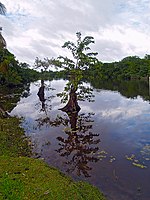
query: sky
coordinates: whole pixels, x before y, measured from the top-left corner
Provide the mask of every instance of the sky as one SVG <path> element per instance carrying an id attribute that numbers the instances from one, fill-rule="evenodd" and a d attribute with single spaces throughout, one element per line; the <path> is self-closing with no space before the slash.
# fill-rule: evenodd
<path id="1" fill-rule="evenodd" d="M 69 54 L 67 50 L 62 48 L 62 45 L 67 41 L 71 41 L 76 42 L 76 32 L 81 32 L 83 38 L 86 36 L 93 36 L 95 41 L 91 46 L 92 51 L 98 52 L 98 59 L 103 62 L 111 62 L 118 61 L 128 56 L 135 56 L 144 57 L 146 53 L 150 55 L 150 0 L 73 0 L 14 0 L 16 1 L 8 0 L 0 0 L 0 2 L 4 4 L 7 9 L 7 13 L 6 16 L 0 16 L 0 27 L 3 27 L 2 34 L 6 41 L 8 50 L 14 54 L 19 61 L 28 63 L 33 67 L 36 56 L 42 59 L 45 57 L 51 58 L 61 55 L 65 56 Z"/>

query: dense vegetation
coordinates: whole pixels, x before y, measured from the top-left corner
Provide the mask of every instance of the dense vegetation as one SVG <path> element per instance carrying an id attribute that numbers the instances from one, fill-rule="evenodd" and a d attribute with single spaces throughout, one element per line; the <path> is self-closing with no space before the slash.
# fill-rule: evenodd
<path id="1" fill-rule="evenodd" d="M 84 80 L 86 80 L 90 82 L 93 80 L 97 79 L 104 80 L 126 80 L 139 79 L 143 79 L 147 80 L 150 75 L 150 55 L 146 55 L 144 58 L 140 58 L 136 56 L 130 56 L 125 58 L 118 62 L 108 63 L 103 63 L 99 61 L 94 64 L 88 66 L 88 68 L 85 67 L 83 70 L 83 76 Z M 43 78 L 46 79 L 53 79 L 64 78 L 64 79 L 68 78 L 69 73 L 68 68 L 66 71 L 66 69 L 59 71 L 41 71 L 41 73 L 35 70 L 29 68 L 31 67 L 26 63 L 19 63 L 15 58 L 15 56 L 6 49 L 0 49 L 0 84 L 3 85 L 7 85 L 12 86 L 19 85 Z"/>
<path id="2" fill-rule="evenodd" d="M 140 79 L 147 79 L 150 74 L 150 55 L 146 55 L 144 58 L 140 58 L 136 56 L 130 56 L 125 58 L 118 62 L 108 63 L 103 63 L 99 62 L 97 65 L 91 66 L 86 71 L 86 76 L 88 80 L 91 80 L 97 78 L 104 80 L 113 79 L 123 80 Z"/>
<path id="3" fill-rule="evenodd" d="M 137 56 L 130 56 L 125 58 L 118 62 L 107 63 L 103 63 L 99 61 L 97 63 L 90 65 L 86 68 L 86 66 L 83 70 L 83 79 L 88 81 L 90 82 L 96 80 L 94 79 L 98 79 L 102 81 L 109 80 L 137 80 L 141 79 L 148 80 L 148 78 L 150 75 L 150 55 L 145 55 L 144 59 Z M 55 71 L 55 72 L 50 70 L 48 71 L 44 71 L 45 76 L 48 80 L 51 76 L 52 80 L 54 78 L 62 78 L 66 79 L 68 77 L 69 73 L 69 71 L 65 69 L 61 71 Z"/>
<path id="4" fill-rule="evenodd" d="M 0 48 L 0 84 L 3 85 L 15 86 L 16 85 L 21 85 L 28 82 L 36 80 L 40 77 L 40 73 L 32 69 L 30 69 L 28 64 L 24 63 L 19 63 L 15 58 L 15 56 L 6 49 L 4 48 Z"/>

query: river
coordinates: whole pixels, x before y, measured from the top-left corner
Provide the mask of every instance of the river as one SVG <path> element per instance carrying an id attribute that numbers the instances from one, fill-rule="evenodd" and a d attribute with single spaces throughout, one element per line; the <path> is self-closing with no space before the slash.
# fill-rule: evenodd
<path id="1" fill-rule="evenodd" d="M 26 135 L 30 137 L 33 144 L 33 152 L 35 157 L 45 160 L 48 164 L 56 167 L 76 180 L 84 180 L 93 184 L 102 190 L 109 200 L 149 200 L 150 198 L 150 143 L 150 107 L 149 94 L 142 96 L 144 92 L 141 84 L 139 94 L 130 95 L 123 85 L 120 92 L 117 86 L 114 90 L 108 87 L 98 87 L 93 88 L 93 96 L 91 101 L 79 101 L 79 105 L 81 109 L 78 114 L 68 115 L 60 110 L 65 104 L 61 103 L 60 97 L 56 95 L 63 90 L 67 81 L 61 80 L 54 80 L 52 81 L 45 81 L 45 100 L 41 102 L 37 94 L 40 87 L 40 81 L 35 82 L 30 84 L 30 88 L 27 92 L 18 102 L 10 114 L 13 116 L 23 117 L 22 127 L 25 129 Z M 77 127 L 75 131 L 72 130 L 72 122 Z M 85 85 L 90 86 L 87 82 Z"/>

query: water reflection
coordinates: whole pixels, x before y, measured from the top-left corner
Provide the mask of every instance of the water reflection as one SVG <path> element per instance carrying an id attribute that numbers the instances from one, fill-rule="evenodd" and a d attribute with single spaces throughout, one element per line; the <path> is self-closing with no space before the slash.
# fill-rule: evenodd
<path id="1" fill-rule="evenodd" d="M 91 118 L 94 114 L 95 113 L 91 113 L 85 114 L 86 113 L 79 114 L 79 116 L 77 112 L 73 113 L 70 113 L 66 115 L 58 116 L 57 116 L 55 120 L 51 120 L 50 117 L 40 118 L 36 121 L 38 121 L 38 125 L 40 128 L 45 125 L 47 126 L 48 125 L 53 127 L 57 127 L 61 125 L 65 126 L 64 127 L 64 131 L 66 135 L 64 137 L 60 136 L 56 138 L 59 142 L 59 148 L 55 150 L 58 152 L 60 156 L 65 157 L 65 162 L 67 170 L 65 170 L 69 173 L 72 173 L 74 171 L 78 176 L 83 175 L 88 178 L 90 175 L 89 171 L 93 168 L 88 166 L 90 162 L 96 162 L 99 160 L 96 155 L 96 153 L 99 149 L 98 145 L 100 144 L 99 134 L 93 133 L 92 127 L 94 122 L 95 121 Z"/>
<path id="2" fill-rule="evenodd" d="M 22 98 L 15 109 L 13 109 L 12 115 L 17 115 L 25 117 L 25 121 L 22 126 L 26 128 L 27 134 L 32 137 L 33 141 L 36 141 L 35 152 L 38 152 L 40 157 L 44 158 L 47 163 L 53 166 L 60 168 L 63 172 L 68 171 L 75 178 L 85 180 L 85 176 L 91 176 L 88 180 L 102 189 L 106 193 L 110 195 L 110 200 L 114 193 L 115 195 L 114 199 L 121 199 L 122 194 L 123 195 L 122 199 L 138 199 L 137 194 L 137 187 L 140 187 L 142 192 L 141 199 L 145 200 L 149 199 L 149 174 L 150 170 L 149 155 L 150 133 L 149 135 L 150 125 L 149 123 L 150 119 L 150 106 L 149 101 L 144 101 L 144 94 L 146 98 L 147 93 L 143 94 L 143 99 L 139 96 L 136 98 L 127 98 L 119 94 L 121 93 L 100 89 L 94 89 L 95 101 L 91 103 L 87 102 L 79 102 L 80 111 L 76 112 L 63 112 L 59 109 L 64 107 L 67 104 L 60 104 L 60 99 L 57 95 L 57 93 L 62 91 L 66 82 L 61 80 L 61 81 L 44 82 L 44 93 L 46 113 L 42 109 L 42 103 L 37 94 L 41 85 L 38 81 L 38 86 L 34 83 L 31 84 L 31 95 L 27 98 Z M 47 86 L 56 88 L 56 90 L 47 89 Z M 124 85 L 120 85 L 120 88 L 124 88 Z M 142 169 L 141 170 L 142 165 L 147 167 Z M 113 177 L 118 176 L 117 180 Z M 56 96 L 53 98 L 50 96 Z"/>
<path id="3" fill-rule="evenodd" d="M 111 80 L 103 81 L 99 79 L 95 79 L 95 78 L 93 79 L 89 79 L 89 81 L 94 88 L 98 90 L 102 89 L 107 90 L 115 91 L 119 91 L 119 93 L 128 98 L 138 98 L 136 97 L 140 96 L 145 100 L 150 102 L 150 89 L 149 82 L 146 80 L 130 80 L 132 81 L 115 80 L 116 79 Z"/>
<path id="4" fill-rule="evenodd" d="M 17 88 L 18 87 L 14 88 L 10 88 L 5 86 L 0 86 L 0 116 L 3 117 L 9 117 L 9 113 L 14 109 L 15 106 L 16 108 L 17 101 L 18 103 L 20 99 L 24 97 L 27 98 L 30 94 L 30 84 L 26 84 L 21 87 Z"/>
<path id="5" fill-rule="evenodd" d="M 67 172 L 75 172 L 78 176 L 83 175 L 86 177 L 90 176 L 89 172 L 92 168 L 89 166 L 89 162 L 97 162 L 98 158 L 93 155 L 98 151 L 98 144 L 100 141 L 99 134 L 94 134 L 92 129 L 92 125 L 94 121 L 92 119 L 92 113 L 84 114 L 78 114 L 81 109 L 78 103 L 79 96 L 83 99 L 89 98 L 90 100 L 91 94 L 91 90 L 87 87 L 83 86 L 83 84 L 80 80 L 80 74 L 76 73 L 76 74 L 72 73 L 69 80 L 64 89 L 64 90 L 60 96 L 64 101 L 68 99 L 68 101 L 64 107 L 59 109 L 67 114 L 62 116 L 58 116 L 54 119 L 52 119 L 48 116 L 37 119 L 39 129 L 44 125 L 56 126 L 57 127 L 63 124 L 64 127 L 65 137 L 60 136 L 56 138 L 59 142 L 59 147 L 56 151 L 58 152 L 60 156 L 65 157 L 66 159 L 65 163 L 67 167 Z M 45 110 L 44 84 L 44 81 L 41 81 L 41 86 L 39 89 L 38 94 L 39 98 L 42 103 L 42 110 Z"/>
<path id="6" fill-rule="evenodd" d="M 93 155 L 99 150 L 98 145 L 99 141 L 100 143 L 99 134 L 94 134 L 92 131 L 92 126 L 93 122 L 92 117 L 93 113 L 83 114 L 85 113 L 78 115 L 77 111 L 74 113 L 69 113 L 67 119 L 67 116 L 59 119 L 67 126 L 64 128 L 64 132 L 65 132 L 67 136 L 66 138 L 62 137 L 57 137 L 58 142 L 59 140 L 59 144 L 60 148 L 56 151 L 60 154 L 60 156 L 66 157 L 67 170 L 70 173 L 75 172 L 79 177 L 82 173 L 85 177 L 89 177 L 90 175 L 89 171 L 92 169 L 89 165 L 90 162 L 97 162 L 98 158 Z"/>
<path id="7" fill-rule="evenodd" d="M 46 91 L 49 91 L 47 92 L 51 91 L 55 90 L 55 89 L 51 87 L 51 82 L 47 84 L 44 83 L 44 80 L 41 80 L 40 86 L 38 90 L 37 95 L 39 99 L 39 100 L 41 103 L 41 109 L 39 103 L 39 102 L 35 105 L 38 110 L 40 107 L 40 112 L 44 112 L 47 116 L 48 114 L 48 113 L 52 108 L 51 102 L 54 97 L 55 97 L 54 95 L 50 95 L 46 97 L 45 94 Z"/>
<path id="8" fill-rule="evenodd" d="M 42 108 L 41 111 L 45 111 L 46 115 L 36 119 L 38 128 L 41 129 L 43 125 L 44 126 L 59 127 L 57 126 L 63 125 L 64 127 L 64 131 L 66 135 L 65 137 L 59 136 L 57 139 L 59 143 L 59 147 L 56 151 L 61 156 L 66 158 L 65 165 L 66 163 L 67 172 L 70 173 L 75 172 L 78 176 L 83 175 L 88 178 L 90 175 L 89 171 L 93 168 L 89 166 L 90 161 L 91 162 L 97 162 L 98 158 L 93 155 L 99 150 L 98 145 L 100 141 L 99 136 L 99 134 L 97 134 L 93 133 L 92 128 L 94 121 L 91 117 L 95 114 L 94 113 L 90 113 L 86 114 L 85 113 L 79 114 L 80 108 L 77 101 L 77 96 L 76 92 L 72 86 L 69 94 L 70 96 L 68 103 L 63 108 L 59 109 L 67 114 L 62 115 L 58 115 L 55 119 L 51 119 L 47 114 L 45 107 L 45 90 L 44 81 L 41 81 L 41 85 L 39 89 L 37 94 L 42 104 Z"/>
<path id="9" fill-rule="evenodd" d="M 81 109 L 81 108 L 78 103 L 78 99 L 83 100 L 87 99 L 90 101 L 92 96 L 93 97 L 91 88 L 87 87 L 84 86 L 82 81 L 81 80 L 82 75 L 81 77 L 80 71 L 76 71 L 78 72 L 72 72 L 69 77 L 69 80 L 64 89 L 64 91 L 61 96 L 63 100 L 68 100 L 68 101 L 66 105 L 62 108 L 60 110 L 66 113 L 68 117 L 64 118 L 59 118 L 67 125 L 64 130 L 67 136 L 66 138 L 62 137 L 57 137 L 58 142 L 59 140 L 59 144 L 60 148 L 57 151 L 61 156 L 66 157 L 66 163 L 68 166 L 67 172 L 76 172 L 79 177 L 82 173 L 85 177 L 90 177 L 89 171 L 93 168 L 89 167 L 89 162 L 97 162 L 98 160 L 99 159 L 92 154 L 95 154 L 98 150 L 99 149 L 97 145 L 100 141 L 99 136 L 99 134 L 94 134 L 92 128 L 92 124 L 94 121 L 90 118 L 92 117 L 92 113 L 78 115 L 78 114 Z M 68 91 L 69 100 L 67 94 Z"/>
<path id="10" fill-rule="evenodd" d="M 44 80 L 41 80 L 41 85 L 37 94 L 39 98 L 39 100 L 40 100 L 42 104 L 42 108 L 41 111 L 45 111 L 46 113 L 45 102 L 46 98 L 45 100 L 44 88 L 45 88 L 44 84 Z"/>

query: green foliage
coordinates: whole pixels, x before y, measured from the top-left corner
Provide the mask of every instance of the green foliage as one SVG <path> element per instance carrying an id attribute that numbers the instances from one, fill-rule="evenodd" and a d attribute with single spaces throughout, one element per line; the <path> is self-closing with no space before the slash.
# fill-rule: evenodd
<path id="1" fill-rule="evenodd" d="M 95 88 L 96 89 L 101 89 L 114 91 L 118 91 L 124 96 L 128 98 L 136 98 L 140 95 L 144 100 L 149 101 L 150 101 L 149 90 L 149 85 L 147 80 L 125 80 L 109 79 L 105 80 L 103 79 L 99 79 L 98 77 L 94 79 L 88 79 L 91 86 Z"/>
<path id="2" fill-rule="evenodd" d="M 37 58 L 35 63 L 36 67 L 36 68 L 41 67 L 42 67 L 46 70 L 51 66 L 55 66 L 56 68 L 60 68 L 65 70 L 66 74 L 70 74 L 69 79 L 74 72 L 74 74 L 79 70 L 80 70 L 82 74 L 82 76 L 80 80 L 84 77 L 84 79 L 90 80 L 92 79 L 99 78 L 103 80 L 114 79 L 122 80 L 122 79 L 126 80 L 135 79 L 147 79 L 148 76 L 150 76 L 150 55 L 146 54 L 144 58 L 143 59 L 138 57 L 139 56 L 129 56 L 125 58 L 118 62 L 107 63 L 103 63 L 99 61 L 96 57 L 97 53 L 93 52 L 91 52 L 89 45 L 94 43 L 94 38 L 90 36 L 86 36 L 86 37 L 82 39 L 81 34 L 82 33 L 78 32 L 76 33 L 77 39 L 76 43 L 72 42 L 73 41 L 68 41 L 64 43 L 63 48 L 67 48 L 71 53 L 72 54 L 72 58 L 64 57 L 65 56 L 60 56 L 56 59 L 52 58 L 53 59 L 45 58 L 43 61 Z M 57 72 L 57 76 L 61 77 L 60 76 L 60 72 Z"/>
<path id="3" fill-rule="evenodd" d="M 67 58 L 68 57 L 59 56 L 58 59 L 63 67 L 65 69 L 69 70 L 78 69 L 82 70 L 86 69 L 90 66 L 94 64 L 98 61 L 95 56 L 99 53 L 91 52 L 90 52 L 91 50 L 89 46 L 92 43 L 94 43 L 94 38 L 90 36 L 87 36 L 82 40 L 80 31 L 76 33 L 77 38 L 77 42 L 76 44 L 72 42 L 69 41 L 64 43 L 63 48 L 68 48 L 71 52 L 74 59 L 74 60 Z"/>
<path id="4" fill-rule="evenodd" d="M 79 32 L 76 33 L 77 38 L 77 42 L 75 43 L 69 41 L 64 43 L 63 48 L 66 48 L 70 50 L 72 54 L 73 58 L 74 59 L 66 58 L 68 57 L 59 56 L 57 59 L 59 63 L 59 65 L 65 69 L 67 72 L 68 70 L 69 78 L 69 82 L 65 88 L 64 87 L 64 92 L 59 95 L 63 97 L 62 98 L 63 103 L 66 99 L 67 100 L 68 91 L 72 90 L 70 89 L 74 87 L 74 91 L 77 91 L 77 95 L 78 99 L 83 100 L 85 99 L 85 97 L 90 100 L 92 95 L 90 89 L 83 86 L 81 81 L 83 77 L 84 71 L 90 67 L 91 67 L 97 63 L 98 63 L 98 61 L 96 57 L 97 53 L 91 52 L 91 50 L 89 46 L 90 44 L 94 43 L 94 38 L 90 36 L 87 36 L 83 39 L 82 40 L 81 33 Z"/>
<path id="5" fill-rule="evenodd" d="M 94 43 L 94 38 L 90 36 L 87 36 L 82 40 L 80 31 L 76 33 L 77 38 L 77 42 L 76 43 L 69 41 L 64 43 L 63 48 L 67 48 L 72 53 L 73 59 L 71 58 L 60 56 L 56 59 L 52 58 L 53 59 L 44 58 L 44 60 L 43 61 L 37 58 L 36 57 L 35 64 L 35 68 L 42 67 L 46 70 L 48 69 L 48 67 L 52 66 L 52 65 L 59 68 L 62 68 L 69 71 L 76 70 L 78 69 L 81 70 L 87 69 L 89 66 L 93 65 L 98 62 L 97 58 L 95 56 L 98 54 L 94 52 L 91 52 L 91 50 L 89 46 L 92 43 Z"/>
<path id="6" fill-rule="evenodd" d="M 21 97 L 25 97 L 26 95 L 26 98 L 29 94 L 29 84 L 27 84 L 20 87 L 14 87 L 10 89 L 10 88 L 4 85 L 0 85 L 0 109 L 1 107 L 4 111 L 9 112 L 11 112 L 14 107 L 15 107 L 17 103 L 20 99 Z"/>
<path id="7" fill-rule="evenodd" d="M 62 102 L 66 102 L 67 99 L 68 101 L 68 92 L 73 88 L 75 93 L 76 92 L 78 88 L 78 92 L 77 95 L 80 100 L 82 99 L 83 100 L 85 96 L 90 98 L 91 94 L 89 88 L 87 89 L 83 86 L 81 81 L 83 77 L 84 72 L 89 68 L 99 63 L 97 58 L 96 57 L 97 53 L 93 52 L 91 52 L 91 50 L 89 46 L 90 44 L 94 43 L 94 38 L 90 36 L 87 36 L 82 39 L 80 31 L 76 33 L 77 39 L 76 43 L 69 41 L 64 43 L 63 48 L 67 48 L 71 52 L 72 56 L 72 58 L 64 57 L 65 56 L 60 56 L 56 59 L 53 58 L 51 59 L 46 58 L 43 60 L 36 58 L 35 63 L 35 68 L 42 67 L 46 70 L 47 70 L 49 66 L 55 66 L 56 68 L 60 68 L 65 70 L 66 74 L 68 75 L 69 81 L 64 90 L 62 93 L 58 94 L 58 96 L 62 97 Z"/>
<path id="8" fill-rule="evenodd" d="M 118 62 L 108 63 L 103 63 L 99 61 L 98 60 L 95 64 L 91 65 L 83 70 L 81 70 L 82 74 L 82 79 L 86 80 L 91 82 L 92 80 L 94 81 L 96 79 L 107 80 L 111 79 L 110 80 L 116 79 L 114 80 L 124 80 L 141 79 L 148 80 L 148 78 L 150 75 L 150 55 L 145 55 L 145 57 L 144 58 L 140 58 L 136 56 L 130 56 L 125 58 Z M 48 75 L 52 77 L 59 78 L 66 78 L 70 77 L 71 71 L 75 70 L 74 69 L 70 70 L 67 68 L 65 68 L 65 70 L 58 72 L 50 72 L 52 73 Z M 57 65 L 59 63 L 60 68 L 62 65 L 62 63 L 57 61 Z M 71 65 L 70 63 L 69 68 Z"/>
<path id="9" fill-rule="evenodd" d="M 9 68 L 9 69 L 5 75 L 5 80 L 8 84 L 9 82 L 9 85 L 19 85 L 21 83 L 22 79 L 21 77 L 14 68 L 10 67 Z"/>
<path id="10" fill-rule="evenodd" d="M 14 61 L 15 59 L 14 55 L 10 53 L 7 49 L 0 48 L 0 63 L 1 63 L 5 60 L 9 61 L 7 62 Z"/>
<path id="11" fill-rule="evenodd" d="M 101 78 L 102 80 L 115 79 L 122 80 L 122 79 L 126 80 L 135 79 L 147 79 L 150 74 L 150 59 L 149 61 L 150 56 L 148 55 L 147 55 L 142 59 L 136 56 L 130 56 L 125 58 L 118 62 L 108 63 L 103 63 L 99 62 L 99 63 L 93 66 L 86 70 L 85 77 L 90 80 L 96 78 L 94 77 L 98 77 Z"/>
<path id="12" fill-rule="evenodd" d="M 39 79 L 40 76 L 39 73 L 34 70 L 30 69 L 28 64 L 24 63 L 20 63 L 15 59 L 14 55 L 10 53 L 7 49 L 1 48 L 0 49 L 0 83 L 3 84 L 13 86 L 20 85 L 26 83 L 30 81 L 33 81 Z"/>
<path id="13" fill-rule="evenodd" d="M 20 63 L 17 72 L 18 70 L 18 73 L 21 77 L 22 81 L 20 82 L 25 83 L 26 83 L 40 79 L 41 79 L 42 76 L 43 75 L 38 72 L 32 69 L 30 69 L 28 64 L 24 63 Z"/>

